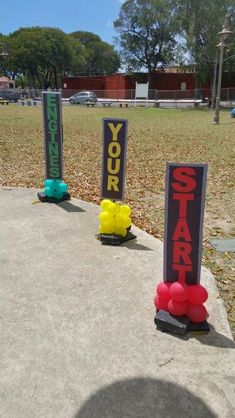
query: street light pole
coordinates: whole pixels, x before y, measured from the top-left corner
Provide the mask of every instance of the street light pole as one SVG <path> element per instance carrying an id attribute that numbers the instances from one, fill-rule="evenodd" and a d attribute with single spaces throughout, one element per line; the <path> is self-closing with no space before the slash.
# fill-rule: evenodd
<path id="1" fill-rule="evenodd" d="M 217 79 L 218 63 L 218 50 L 217 50 L 215 63 L 214 72 L 213 86 L 212 97 L 212 109 L 215 109 L 216 93 L 216 85 Z"/>
<path id="2" fill-rule="evenodd" d="M 218 78 L 217 91 L 215 107 L 215 112 L 213 120 L 213 124 L 219 124 L 219 118 L 220 102 L 221 90 L 222 74 L 223 62 L 224 44 L 223 42 L 219 42 L 221 43 L 218 45 L 220 48 L 220 52 L 219 69 Z"/>
<path id="3" fill-rule="evenodd" d="M 225 44 L 224 42 L 227 37 L 232 33 L 229 29 L 228 24 L 228 16 L 225 16 L 225 21 L 223 26 L 223 30 L 219 33 L 220 37 L 220 42 L 218 46 L 219 48 L 220 46 L 220 51 L 219 70 L 218 79 L 217 92 L 215 110 L 214 118 L 213 119 L 213 124 L 218 126 L 219 122 L 219 114 L 220 106 L 221 86 L 222 79 L 223 59 L 224 49 L 226 45 Z"/>

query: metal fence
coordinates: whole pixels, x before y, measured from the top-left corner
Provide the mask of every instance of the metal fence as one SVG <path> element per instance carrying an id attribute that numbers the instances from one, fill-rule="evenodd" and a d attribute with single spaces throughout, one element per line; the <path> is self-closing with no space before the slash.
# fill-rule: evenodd
<path id="1" fill-rule="evenodd" d="M 200 100 L 205 103 L 212 99 L 212 94 L 209 89 L 175 90 L 157 90 L 153 89 L 148 91 L 148 100 L 151 102 L 162 100 L 168 100 L 172 102 L 191 100 Z M 42 90 L 36 89 L 8 89 L 6 90 L 0 89 L 0 99 L 8 100 L 12 102 L 25 99 L 40 99 Z M 101 101 L 106 100 L 120 101 L 127 100 L 135 103 L 135 89 L 129 90 L 93 90 L 93 91 Z M 235 104 L 235 87 L 230 88 L 223 88 L 221 91 L 221 104 L 225 106 L 230 106 Z M 79 90 L 65 89 L 58 89 L 62 94 L 62 98 L 68 100 L 70 96 L 71 96 Z M 142 97 L 143 102 L 147 100 Z M 141 101 L 141 98 L 136 98 L 140 101 Z"/>
<path id="2" fill-rule="evenodd" d="M 162 90 L 150 89 L 148 92 L 148 100 L 156 101 L 161 99 L 178 100 L 190 99 L 194 100 L 199 99 L 204 100 L 204 98 L 210 96 L 210 91 L 208 90 Z M 97 97 L 101 99 L 122 100 L 126 100 L 135 101 L 135 89 L 131 89 L 123 90 L 117 89 L 119 90 L 93 90 Z M 68 98 L 74 94 L 77 90 L 67 89 L 62 89 L 62 94 L 64 98 Z M 136 99 L 141 100 L 141 96 Z M 147 100 L 143 98 L 142 99 Z"/>

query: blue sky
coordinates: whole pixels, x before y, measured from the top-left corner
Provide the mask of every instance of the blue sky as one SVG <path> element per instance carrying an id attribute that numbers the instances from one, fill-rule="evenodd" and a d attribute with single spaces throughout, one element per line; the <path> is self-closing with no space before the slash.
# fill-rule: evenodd
<path id="1" fill-rule="evenodd" d="M 115 32 L 112 26 L 112 22 L 117 19 L 123 0 L 0 0 L 0 33 L 8 34 L 16 30 L 20 27 L 41 26 L 47 26 L 60 28 L 67 33 L 78 30 L 82 30 L 92 32 L 100 36 L 102 40 L 112 44 Z"/>

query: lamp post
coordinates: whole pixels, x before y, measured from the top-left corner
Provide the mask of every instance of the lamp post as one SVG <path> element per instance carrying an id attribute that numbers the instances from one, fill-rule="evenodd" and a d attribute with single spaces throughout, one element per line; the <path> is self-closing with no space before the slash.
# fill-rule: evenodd
<path id="1" fill-rule="evenodd" d="M 213 86 L 212 97 L 212 109 L 215 109 L 216 93 L 216 83 L 217 79 L 218 63 L 218 50 L 217 50 L 215 63 L 214 70 Z"/>
<path id="2" fill-rule="evenodd" d="M 223 60 L 223 56 L 225 45 L 226 47 L 224 40 L 232 33 L 229 29 L 228 22 L 228 16 L 226 16 L 222 31 L 220 33 L 219 31 L 220 41 L 219 45 L 217 45 L 220 49 L 219 69 L 218 78 L 217 92 L 215 108 L 215 112 L 213 120 L 213 124 L 215 125 L 219 124 L 219 116 L 220 104 L 221 86 L 222 76 Z"/>

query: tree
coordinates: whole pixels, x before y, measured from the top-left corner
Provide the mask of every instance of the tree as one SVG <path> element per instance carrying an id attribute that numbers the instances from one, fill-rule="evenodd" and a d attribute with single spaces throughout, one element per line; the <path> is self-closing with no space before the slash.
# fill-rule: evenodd
<path id="1" fill-rule="evenodd" d="M 75 76 L 85 72 L 86 68 L 87 61 L 86 60 L 86 49 L 84 45 L 78 40 L 75 39 L 72 35 L 68 34 L 67 37 L 72 56 L 72 62 L 70 61 L 64 64 L 64 73 L 63 75 L 71 76 Z"/>
<path id="2" fill-rule="evenodd" d="M 7 36 L 0 35 L 0 46 L 4 44 L 8 47 L 10 53 L 8 57 L 0 60 L 0 70 L 3 74 L 10 75 L 18 80 L 20 85 L 27 85 L 31 88 L 47 89 L 48 87 L 55 88 L 59 88 L 61 77 L 65 75 L 92 74 L 108 74 L 117 71 L 120 65 L 119 57 L 112 46 L 102 41 L 99 36 L 89 32 L 76 32 L 72 34 L 66 34 L 59 29 L 46 27 L 29 27 L 20 29 Z"/>
<path id="3" fill-rule="evenodd" d="M 222 26 L 226 14 L 229 14 L 232 28 L 234 26 L 235 14 L 235 5 L 234 0 L 176 0 L 176 7 L 183 36 L 185 36 L 187 48 L 192 60 L 196 65 L 196 73 L 197 87 L 201 86 L 202 82 L 211 80 L 213 79 L 212 75 L 214 70 L 214 62 L 216 54 L 216 44 L 219 44 L 219 39 L 218 32 L 222 31 Z M 230 65 L 231 67 L 232 62 L 231 60 Z"/>
<path id="4" fill-rule="evenodd" d="M 72 62 L 72 49 L 63 31 L 59 29 L 49 28 L 31 27 L 33 28 L 22 28 L 10 35 L 9 34 L 11 51 L 10 58 L 10 62 L 11 68 L 17 70 L 18 73 L 22 73 L 28 77 L 29 87 L 38 87 L 46 89 L 49 87 L 58 88 L 59 84 L 58 78 L 63 73 L 65 65 Z"/>
<path id="5" fill-rule="evenodd" d="M 129 71 L 138 70 L 145 67 L 150 75 L 150 80 L 158 65 L 164 66 L 173 62 L 175 57 L 177 43 L 175 38 L 178 32 L 178 28 L 175 13 L 175 9 L 173 1 L 157 0 L 128 0 L 122 4 L 119 17 L 114 23 L 114 27 L 120 35 L 118 42 L 122 51 L 123 62 Z"/>
<path id="6" fill-rule="evenodd" d="M 63 31 L 55 28 L 50 28 L 32 27 L 30 28 L 22 28 L 9 35 L 7 40 L 10 50 L 10 54 L 8 59 L 5 64 L 5 70 L 14 74 L 22 75 L 28 79 L 29 88 L 36 87 L 47 89 L 48 87 L 55 88 L 59 88 L 59 79 L 63 74 L 66 67 L 73 63 L 74 55 L 74 46 L 72 42 Z"/>
<path id="7" fill-rule="evenodd" d="M 115 72 L 119 69 L 120 65 L 120 60 L 119 56 L 112 45 L 102 41 L 100 37 L 94 33 L 82 31 L 78 31 L 70 34 L 71 38 L 72 37 L 82 44 L 85 50 L 84 54 L 86 62 L 85 69 L 85 74 L 88 75 L 111 74 Z"/>

